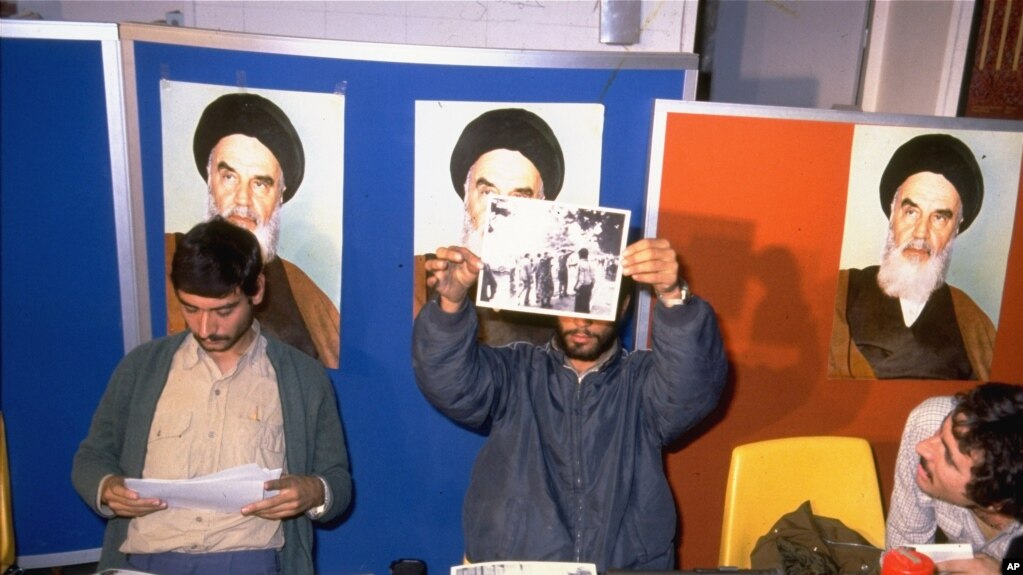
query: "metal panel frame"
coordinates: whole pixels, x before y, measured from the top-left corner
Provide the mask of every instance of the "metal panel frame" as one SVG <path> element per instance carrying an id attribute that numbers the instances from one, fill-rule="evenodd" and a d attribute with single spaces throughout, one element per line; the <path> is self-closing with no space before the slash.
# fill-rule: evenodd
<path id="1" fill-rule="evenodd" d="M 106 109 L 115 226 L 117 238 L 117 253 L 123 332 L 123 344 L 126 352 L 148 337 L 145 325 L 149 321 L 140 322 L 138 294 L 148 298 L 147 294 L 136 289 L 139 284 L 136 273 L 140 266 L 145 271 L 144 246 L 135 245 L 129 240 L 136 236 L 131 223 L 131 214 L 135 211 L 130 192 L 124 118 L 124 103 L 119 42 L 116 24 L 5 20 L 0 28 L 0 37 L 22 39 L 99 41 L 101 52 Z M 17 565 L 27 569 L 97 562 L 100 555 L 100 548 L 93 548 L 68 552 L 17 557 Z"/>

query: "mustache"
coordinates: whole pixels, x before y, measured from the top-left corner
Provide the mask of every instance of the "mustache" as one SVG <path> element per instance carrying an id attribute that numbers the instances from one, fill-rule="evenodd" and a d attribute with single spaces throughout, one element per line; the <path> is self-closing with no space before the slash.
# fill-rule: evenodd
<path id="1" fill-rule="evenodd" d="M 204 338 L 196 338 L 201 341 L 212 342 L 220 342 L 227 341 L 231 338 L 225 335 L 211 335 Z"/>
<path id="2" fill-rule="evenodd" d="M 226 219 L 234 216 L 237 217 L 241 217 L 249 219 L 253 221 L 258 225 L 264 224 L 259 215 L 250 208 L 245 206 L 232 206 L 221 214 Z"/>
<path id="3" fill-rule="evenodd" d="M 927 461 L 923 457 L 919 457 L 919 462 L 926 475 L 930 478 L 932 477 L 932 473 L 928 466 Z"/>
<path id="4" fill-rule="evenodd" d="M 929 255 L 927 256 L 933 255 L 934 249 L 926 239 L 917 238 L 906 242 L 897 249 L 901 252 L 910 249 L 924 251 Z"/>

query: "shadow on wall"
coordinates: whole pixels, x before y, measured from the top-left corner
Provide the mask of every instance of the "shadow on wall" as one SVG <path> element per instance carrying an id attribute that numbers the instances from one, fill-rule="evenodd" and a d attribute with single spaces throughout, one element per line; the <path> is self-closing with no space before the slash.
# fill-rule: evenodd
<path id="1" fill-rule="evenodd" d="M 674 230 L 673 244 L 681 255 L 683 271 L 695 294 L 715 294 L 708 298 L 718 315 L 730 364 L 729 379 L 719 405 L 706 419 L 672 446 L 671 452 L 679 451 L 726 418 L 733 404 L 737 382 L 785 382 L 785 385 L 774 385 L 744 390 L 744 394 L 753 394 L 766 408 L 743 413 L 743 433 L 755 434 L 758 430 L 769 427 L 809 400 L 817 381 L 806 377 L 807 366 L 818 366 L 823 372 L 826 359 L 821 343 L 821 318 L 815 319 L 803 288 L 805 282 L 794 255 L 784 246 L 769 246 L 758 251 L 753 247 L 755 227 L 752 222 L 673 214 L 666 214 L 661 224 L 665 230 Z"/>

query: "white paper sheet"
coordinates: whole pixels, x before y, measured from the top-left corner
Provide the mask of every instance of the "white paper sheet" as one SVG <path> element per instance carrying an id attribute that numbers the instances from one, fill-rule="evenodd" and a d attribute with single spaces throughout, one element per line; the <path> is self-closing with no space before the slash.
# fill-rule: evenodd
<path id="1" fill-rule="evenodd" d="M 125 486 L 135 491 L 143 498 L 158 498 L 166 502 L 170 508 L 200 509 L 224 512 L 237 512 L 245 505 L 275 495 L 277 491 L 267 492 L 262 489 L 265 481 L 280 478 L 282 469 L 264 469 L 255 464 L 247 464 L 211 474 L 190 479 L 178 480 L 143 479 L 125 479 Z"/>
<path id="2" fill-rule="evenodd" d="M 498 561 L 494 562 L 475 563 L 451 566 L 449 575 L 597 575 L 596 565 L 591 563 L 551 562 L 537 561 Z"/>
<path id="3" fill-rule="evenodd" d="M 915 550 L 929 557 L 936 563 L 956 559 L 970 559 L 974 557 L 971 544 L 961 543 L 948 543 L 946 544 L 921 544 L 912 546 Z"/>

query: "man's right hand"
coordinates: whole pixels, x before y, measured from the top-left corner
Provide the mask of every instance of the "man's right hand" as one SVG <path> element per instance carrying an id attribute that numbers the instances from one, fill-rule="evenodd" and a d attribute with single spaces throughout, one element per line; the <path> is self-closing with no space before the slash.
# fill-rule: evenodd
<path id="1" fill-rule="evenodd" d="M 439 294 L 439 303 L 442 310 L 450 313 L 460 310 L 464 304 L 468 290 L 476 281 L 483 264 L 482 260 L 467 248 L 455 246 L 437 248 L 436 258 L 425 261 L 425 265 L 428 272 L 427 285 Z"/>
<path id="2" fill-rule="evenodd" d="M 157 498 L 141 498 L 137 492 L 126 487 L 123 476 L 111 476 L 105 479 L 101 492 L 100 502 L 105 505 L 116 515 L 122 517 L 139 517 L 168 508 L 166 503 Z"/>

